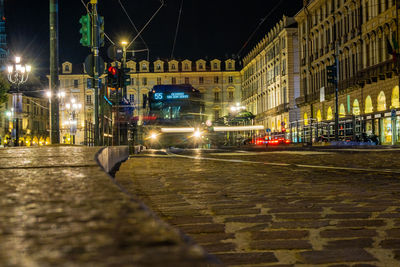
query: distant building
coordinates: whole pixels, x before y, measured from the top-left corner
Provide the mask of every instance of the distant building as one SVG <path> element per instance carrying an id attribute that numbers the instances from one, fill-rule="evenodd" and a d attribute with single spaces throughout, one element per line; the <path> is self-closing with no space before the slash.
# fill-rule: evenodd
<path id="1" fill-rule="evenodd" d="M 21 119 L 19 120 L 20 144 L 24 146 L 33 146 L 50 144 L 49 133 L 49 114 L 48 99 L 35 96 L 27 92 L 25 92 L 22 97 L 22 110 Z M 12 105 L 12 94 L 8 94 L 8 100 L 4 103 L 0 109 L 0 137 L 2 145 L 6 145 L 6 140 L 13 138 L 13 129 L 15 128 L 14 119 L 15 114 L 13 114 Z"/>
<path id="2" fill-rule="evenodd" d="M 243 58 L 243 69 L 241 70 L 242 80 L 242 103 L 246 109 L 256 115 L 255 122 L 262 125 L 272 133 L 286 132 L 286 128 L 289 128 L 290 122 L 298 119 L 298 109 L 295 103 L 295 98 L 299 96 L 300 91 L 299 76 L 299 62 L 298 43 L 297 24 L 294 18 L 284 16 L 247 55 Z"/>
<path id="3" fill-rule="evenodd" d="M 359 134 L 377 135 L 382 144 L 394 144 L 400 141 L 399 71 L 390 53 L 390 46 L 394 50 L 398 23 L 396 19 L 396 1 L 367 1 L 312 0 L 305 3 L 304 8 L 295 16 L 299 28 L 301 88 L 300 96 L 295 100 L 301 111 L 301 121 L 295 135 L 302 141 L 309 142 L 323 136 L 334 136 L 335 106 L 335 87 L 327 82 L 327 66 L 334 65 L 335 48 L 338 49 L 339 74 L 338 83 L 338 110 L 340 125 L 338 133 L 340 137 L 347 138 L 347 132 Z"/>
<path id="4" fill-rule="evenodd" d="M 190 84 L 201 92 L 205 105 L 204 118 L 212 121 L 228 114 L 231 106 L 240 101 L 241 81 L 240 72 L 236 70 L 236 63 L 234 59 L 229 59 L 222 61 L 216 59 L 209 61 L 200 59 L 194 62 L 187 60 L 180 61 L 174 60 L 157 60 L 151 63 L 145 60 L 137 62 L 131 60 L 127 61 L 127 67 L 131 69 L 130 74 L 131 79 L 130 83 L 127 87 L 127 99 L 134 108 L 134 116 L 140 121 L 143 115 L 143 95 L 147 94 L 155 85 L 186 84 Z M 78 114 L 77 132 L 75 144 L 79 144 L 83 143 L 84 137 L 84 129 L 85 121 L 94 122 L 94 93 L 92 84 L 92 80 L 84 71 L 82 65 L 74 65 L 70 62 L 63 62 L 59 77 L 60 81 L 60 91 L 66 92 L 65 99 L 60 102 L 60 128 L 61 132 L 60 137 L 62 142 L 69 139 L 69 127 L 67 123 L 68 114 L 63 106 L 63 101 L 68 101 L 72 98 L 82 105 L 82 110 Z M 104 85 L 106 75 L 102 75 L 102 82 Z"/>

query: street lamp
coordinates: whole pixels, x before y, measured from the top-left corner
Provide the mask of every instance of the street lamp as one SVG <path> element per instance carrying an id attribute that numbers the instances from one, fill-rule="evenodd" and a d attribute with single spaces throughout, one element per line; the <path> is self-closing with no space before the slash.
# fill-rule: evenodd
<path id="1" fill-rule="evenodd" d="M 28 80 L 29 75 L 31 71 L 31 65 L 26 65 L 21 63 L 21 57 L 16 56 L 13 63 L 7 66 L 7 75 L 8 79 L 12 84 L 16 86 L 16 91 L 17 92 L 13 91 L 13 101 L 12 99 L 13 104 L 15 124 L 15 134 L 16 140 L 15 145 L 19 147 L 19 121 L 22 111 L 22 95 L 19 91 L 19 87 Z"/>
<path id="2" fill-rule="evenodd" d="M 66 103 L 66 108 L 69 115 L 69 120 L 67 124 L 69 125 L 70 129 L 70 136 L 72 136 L 72 144 L 75 144 L 75 136 L 76 134 L 78 121 L 77 114 L 82 107 L 82 104 L 78 103 L 76 103 L 76 101 L 73 97 L 70 101 L 70 103 Z"/>

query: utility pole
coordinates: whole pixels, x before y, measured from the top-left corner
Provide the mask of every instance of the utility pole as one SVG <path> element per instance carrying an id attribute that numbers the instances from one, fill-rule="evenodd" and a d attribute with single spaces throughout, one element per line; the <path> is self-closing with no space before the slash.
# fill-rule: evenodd
<path id="1" fill-rule="evenodd" d="M 99 141 L 100 141 L 99 129 L 99 34 L 98 23 L 97 4 L 97 0 L 91 0 L 90 2 L 92 6 L 91 20 L 92 22 L 92 37 L 91 35 L 92 40 L 91 45 L 92 43 L 93 63 L 93 71 L 94 99 L 94 113 L 95 119 L 94 140 L 95 146 L 102 145 Z"/>
<path id="2" fill-rule="evenodd" d="M 60 143 L 59 128 L 59 105 L 57 97 L 57 93 L 59 80 L 58 73 L 58 64 L 59 60 L 58 55 L 58 0 L 50 0 L 50 18 L 49 16 L 50 24 L 50 89 L 51 93 L 50 116 L 50 134 L 51 144 L 55 144 Z"/>

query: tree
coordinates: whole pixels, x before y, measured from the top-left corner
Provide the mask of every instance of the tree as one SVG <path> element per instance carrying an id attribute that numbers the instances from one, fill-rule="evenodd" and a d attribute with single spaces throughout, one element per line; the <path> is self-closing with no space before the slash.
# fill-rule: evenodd
<path id="1" fill-rule="evenodd" d="M 6 78 L 4 76 L 0 75 L 0 106 L 7 101 L 8 98 L 7 93 L 10 89 L 10 85 Z"/>

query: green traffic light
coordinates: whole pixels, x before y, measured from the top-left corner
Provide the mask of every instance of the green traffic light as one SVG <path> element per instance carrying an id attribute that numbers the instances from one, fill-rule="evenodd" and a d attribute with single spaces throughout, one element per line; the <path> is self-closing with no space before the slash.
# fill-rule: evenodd
<path id="1" fill-rule="evenodd" d="M 86 14 L 81 17 L 79 21 L 81 25 L 81 29 L 80 30 L 81 36 L 80 43 L 84 46 L 91 46 L 91 21 L 89 15 L 90 14 Z"/>

